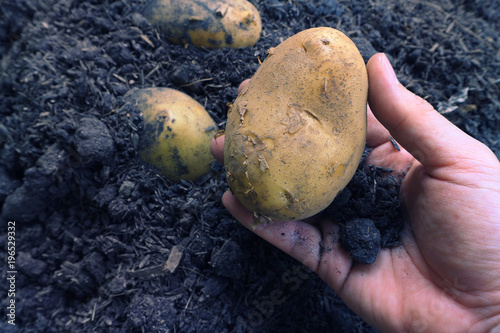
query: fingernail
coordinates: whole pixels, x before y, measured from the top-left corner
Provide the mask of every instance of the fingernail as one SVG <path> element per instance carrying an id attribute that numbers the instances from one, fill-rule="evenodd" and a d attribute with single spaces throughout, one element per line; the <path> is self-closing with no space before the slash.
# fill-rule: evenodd
<path id="1" fill-rule="evenodd" d="M 391 65 L 390 62 L 385 53 L 384 54 L 381 61 L 384 69 L 389 78 L 394 82 L 392 83 L 399 83 L 399 82 L 396 75 L 394 70 Z"/>

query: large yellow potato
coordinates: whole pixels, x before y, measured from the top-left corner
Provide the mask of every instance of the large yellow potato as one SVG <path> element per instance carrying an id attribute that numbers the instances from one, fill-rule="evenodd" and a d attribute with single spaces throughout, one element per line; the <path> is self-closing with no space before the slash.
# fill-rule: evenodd
<path id="1" fill-rule="evenodd" d="M 355 44 L 340 31 L 325 27 L 306 30 L 296 34 L 268 52 L 268 56 L 247 85 L 239 94 L 228 113 L 225 144 L 225 164 L 229 186 L 235 195 L 247 209 L 253 211 L 255 216 L 278 220 L 301 219 L 314 215 L 328 206 L 354 175 L 364 149 L 366 137 L 366 116 L 368 81 L 365 64 Z"/>
<path id="2" fill-rule="evenodd" d="M 210 142 L 217 130 L 216 124 L 201 104 L 189 96 L 177 90 L 166 88 L 145 88 L 134 92 L 129 98 L 138 110 L 143 114 L 144 128 L 139 138 L 139 155 L 142 160 L 158 168 L 169 180 L 176 181 L 182 179 L 194 181 L 201 176 L 209 172 L 213 159 L 210 150 Z"/>
<path id="3" fill-rule="evenodd" d="M 160 29 L 172 43 L 182 44 L 191 43 L 197 47 L 216 48 L 228 47 L 233 48 L 252 46 L 258 41 L 262 28 L 260 16 L 256 8 L 249 2 L 245 0 L 151 0 L 143 10 L 143 14 L 152 24 Z"/>

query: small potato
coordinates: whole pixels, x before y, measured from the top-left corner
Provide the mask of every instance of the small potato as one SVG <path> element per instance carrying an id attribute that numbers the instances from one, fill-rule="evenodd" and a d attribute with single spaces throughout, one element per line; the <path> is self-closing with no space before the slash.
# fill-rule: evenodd
<path id="1" fill-rule="evenodd" d="M 366 114 L 368 87 L 368 79 L 365 64 L 355 44 L 340 31 L 324 27 L 305 30 L 286 40 L 278 46 L 269 50 L 267 58 L 236 99 L 228 114 L 225 145 L 225 164 L 229 186 L 235 195 L 247 209 L 253 211 L 255 216 L 278 220 L 291 220 L 307 218 L 326 208 L 347 184 L 355 173 L 364 149 L 366 136 Z"/>
<path id="2" fill-rule="evenodd" d="M 150 21 L 152 25 L 158 27 L 166 36 L 169 41 L 179 44 L 191 43 L 197 47 L 216 48 L 238 48 L 252 46 L 258 41 L 262 28 L 260 16 L 256 8 L 250 2 L 243 0 L 151 0 L 143 10 L 143 16 Z"/>
<path id="3" fill-rule="evenodd" d="M 213 159 L 209 148 L 210 142 L 217 130 L 216 124 L 201 104 L 189 96 L 177 90 L 166 88 L 145 88 L 132 93 L 129 97 L 139 112 L 143 113 L 144 123 L 144 128 L 139 138 L 139 157 L 147 163 L 157 167 L 169 180 L 176 181 L 182 179 L 194 181 L 201 176 L 209 172 Z"/>

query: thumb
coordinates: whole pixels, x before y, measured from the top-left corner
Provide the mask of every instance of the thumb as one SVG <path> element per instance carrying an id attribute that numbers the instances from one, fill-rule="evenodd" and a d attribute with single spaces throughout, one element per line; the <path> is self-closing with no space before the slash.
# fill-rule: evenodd
<path id="1" fill-rule="evenodd" d="M 462 160 L 466 156 L 474 156 L 480 143 L 463 132 L 435 110 L 430 104 L 420 97 L 407 90 L 404 86 L 400 84 L 385 54 L 380 53 L 373 56 L 368 62 L 367 67 L 369 79 L 369 105 L 377 119 L 386 127 L 394 138 L 411 154 L 426 167 L 431 167 L 451 166 Z"/>

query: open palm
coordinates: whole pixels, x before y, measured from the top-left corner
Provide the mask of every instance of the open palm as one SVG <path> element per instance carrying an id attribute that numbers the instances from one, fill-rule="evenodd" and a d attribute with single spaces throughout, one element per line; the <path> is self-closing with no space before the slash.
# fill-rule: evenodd
<path id="1" fill-rule="evenodd" d="M 229 191 L 224 194 L 223 203 L 237 220 L 260 236 L 305 264 L 327 282 L 352 309 L 379 330 L 391 332 L 500 332 L 500 162 L 488 148 L 464 133 L 436 112 L 427 102 L 408 91 L 398 81 L 384 54 L 376 54 L 368 63 L 370 88 L 368 116 L 367 142 L 373 149 L 368 158 L 368 163 L 408 172 L 401 185 L 401 194 L 410 222 L 402 235 L 402 246 L 381 250 L 373 265 L 353 265 L 352 260 L 338 243 L 339 226 L 331 220 L 273 222 L 252 227 L 253 214 L 245 209 Z M 217 159 L 222 162 L 224 137 L 212 141 L 211 149 Z M 389 140 L 392 135 L 405 149 L 397 151 Z M 320 244 L 332 250 L 321 252 Z"/>

